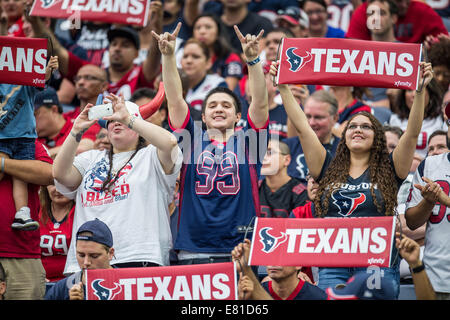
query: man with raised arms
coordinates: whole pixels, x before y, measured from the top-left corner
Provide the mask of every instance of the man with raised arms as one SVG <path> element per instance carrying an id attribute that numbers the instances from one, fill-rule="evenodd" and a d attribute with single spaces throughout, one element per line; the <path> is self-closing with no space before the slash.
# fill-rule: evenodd
<path id="1" fill-rule="evenodd" d="M 178 253 L 179 264 L 194 264 L 230 261 L 230 251 L 244 238 L 242 231 L 260 211 L 257 181 L 260 173 L 261 163 L 267 147 L 268 101 L 265 78 L 258 54 L 263 31 L 256 35 L 243 35 L 235 25 L 235 31 L 240 41 L 248 66 L 250 91 L 252 97 L 248 112 L 248 124 L 241 130 L 235 131 L 235 126 L 241 116 L 241 108 L 239 100 L 233 92 L 227 88 L 215 88 L 210 91 L 204 101 L 202 108 L 202 119 L 206 130 L 195 124 L 190 115 L 188 105 L 183 98 L 181 81 L 179 77 L 174 54 L 175 40 L 181 26 L 179 23 L 173 33 L 153 34 L 158 41 L 162 56 L 162 71 L 169 112 L 169 123 L 173 131 L 182 139 L 179 143 L 184 155 L 184 162 L 181 172 L 180 190 L 179 223 L 178 233 L 174 248 Z"/>

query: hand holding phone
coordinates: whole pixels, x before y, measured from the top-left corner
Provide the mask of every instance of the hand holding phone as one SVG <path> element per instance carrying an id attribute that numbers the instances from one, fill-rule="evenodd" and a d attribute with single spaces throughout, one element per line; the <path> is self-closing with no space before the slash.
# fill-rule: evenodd
<path id="1" fill-rule="evenodd" d="M 96 105 L 89 109 L 88 115 L 88 119 L 90 120 L 94 120 L 101 119 L 106 116 L 111 116 L 113 113 L 113 108 L 111 103 L 107 103 L 107 104 Z"/>

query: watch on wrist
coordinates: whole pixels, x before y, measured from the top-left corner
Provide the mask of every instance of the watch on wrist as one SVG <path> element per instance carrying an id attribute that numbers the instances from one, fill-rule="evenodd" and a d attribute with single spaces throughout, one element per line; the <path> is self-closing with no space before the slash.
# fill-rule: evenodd
<path id="1" fill-rule="evenodd" d="M 413 273 L 418 273 L 422 272 L 425 268 L 424 264 L 422 264 L 419 266 L 414 268 L 410 268 L 412 274 Z"/>

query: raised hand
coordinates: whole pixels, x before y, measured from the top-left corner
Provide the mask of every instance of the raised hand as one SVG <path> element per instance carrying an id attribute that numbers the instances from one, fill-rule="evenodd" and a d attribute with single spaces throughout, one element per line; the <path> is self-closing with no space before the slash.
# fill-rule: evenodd
<path id="1" fill-rule="evenodd" d="M 237 36 L 241 43 L 242 49 L 244 54 L 247 59 L 247 61 L 251 61 L 256 59 L 258 57 L 260 49 L 259 45 L 260 41 L 261 40 L 265 30 L 261 30 L 257 36 L 248 34 L 244 37 L 244 36 L 236 25 L 234 25 L 234 29 Z"/>
<path id="2" fill-rule="evenodd" d="M 89 110 L 89 109 L 94 106 L 90 103 L 85 106 L 81 112 L 75 120 L 73 124 L 72 131 L 77 134 L 81 134 L 81 135 L 89 129 L 89 127 L 93 125 L 96 121 L 97 120 L 89 120 L 88 114 Z"/>
<path id="3" fill-rule="evenodd" d="M 175 50 L 176 40 L 177 37 L 182 25 L 180 21 L 176 27 L 174 31 L 172 33 L 166 32 L 162 34 L 158 35 L 156 32 L 152 31 L 152 34 L 154 38 L 158 41 L 158 45 L 162 55 L 173 55 Z"/>
<path id="4" fill-rule="evenodd" d="M 58 61 L 58 56 L 51 56 L 51 57 L 48 64 L 46 68 L 46 74 L 45 78 L 47 82 L 50 78 L 53 71 L 53 70 L 57 70 L 59 66 Z"/>
<path id="5" fill-rule="evenodd" d="M 419 90 L 423 89 L 422 88 L 422 81 L 423 83 L 423 88 L 427 86 L 429 84 L 433 77 L 433 72 L 431 63 L 424 62 L 420 62 L 419 81 Z"/>
<path id="6" fill-rule="evenodd" d="M 237 264 L 237 268 L 238 272 L 242 272 L 243 271 L 248 268 L 248 261 L 251 243 L 251 241 L 247 239 L 245 239 L 243 243 L 240 243 L 232 250 L 231 255 L 233 260 L 236 260 L 240 262 Z M 241 266 L 244 269 L 244 270 L 241 270 Z"/>
<path id="7" fill-rule="evenodd" d="M 123 97 L 124 96 L 117 96 L 113 94 L 109 94 L 105 99 L 110 101 L 112 105 L 113 109 L 113 114 L 110 116 L 102 118 L 107 121 L 117 121 L 124 124 L 127 124 L 129 120 L 130 114 L 127 108 L 126 109 L 125 101 Z"/>

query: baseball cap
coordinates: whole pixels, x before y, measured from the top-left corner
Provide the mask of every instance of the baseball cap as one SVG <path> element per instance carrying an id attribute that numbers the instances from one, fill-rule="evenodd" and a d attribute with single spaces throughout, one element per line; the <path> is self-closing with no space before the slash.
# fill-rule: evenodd
<path id="1" fill-rule="evenodd" d="M 77 232 L 76 239 L 77 240 L 91 241 L 99 243 L 108 246 L 110 249 L 113 245 L 113 239 L 112 234 L 108 226 L 103 222 L 97 218 L 94 220 L 88 221 L 81 225 Z M 93 234 L 90 236 L 82 235 L 78 235 L 83 232 L 89 232 Z"/>
<path id="2" fill-rule="evenodd" d="M 111 43 L 113 39 L 117 37 L 121 37 L 126 38 L 132 41 L 137 49 L 139 50 L 140 48 L 140 41 L 138 33 L 134 28 L 130 27 L 119 27 L 117 28 L 112 28 L 107 32 L 108 41 Z"/>
<path id="3" fill-rule="evenodd" d="M 37 109 L 43 105 L 55 105 L 60 106 L 58 97 L 56 92 L 53 88 L 49 87 L 39 92 L 35 95 L 34 102 L 34 109 Z"/>
<path id="4" fill-rule="evenodd" d="M 393 284 L 383 276 L 380 276 L 380 280 L 377 284 L 377 279 L 372 279 L 370 278 L 377 276 L 372 273 L 364 272 L 359 272 L 350 278 L 345 285 L 345 286 L 337 288 L 327 288 L 326 292 L 328 296 L 328 300 L 396 300 Z"/>
<path id="5" fill-rule="evenodd" d="M 309 19 L 306 13 L 299 8 L 294 6 L 290 6 L 283 10 L 279 10 L 278 13 L 277 21 L 282 20 L 284 20 L 288 22 L 293 25 L 300 25 L 306 28 L 309 28 Z"/>

